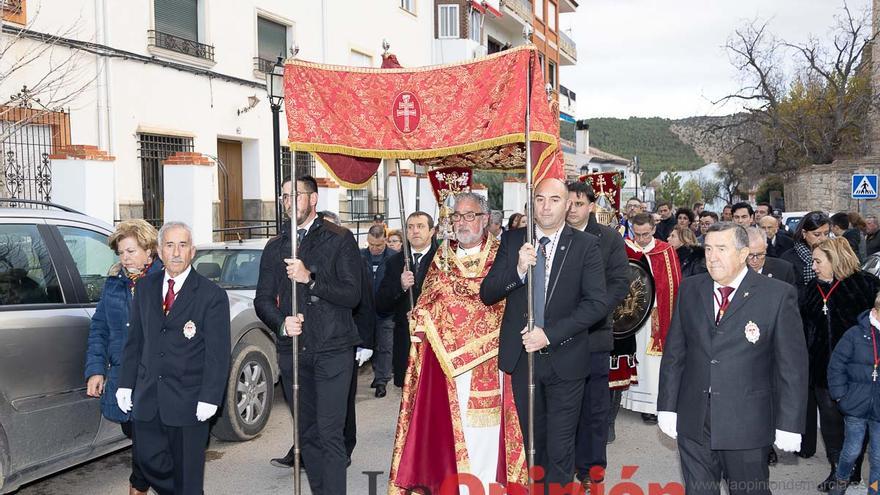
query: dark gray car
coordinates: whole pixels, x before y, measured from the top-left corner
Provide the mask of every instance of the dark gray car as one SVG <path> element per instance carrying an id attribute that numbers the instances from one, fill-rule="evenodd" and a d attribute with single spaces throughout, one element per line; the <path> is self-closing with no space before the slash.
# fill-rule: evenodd
<path id="1" fill-rule="evenodd" d="M 12 492 L 23 484 L 126 446 L 128 442 L 118 425 L 101 417 L 99 399 L 87 396 L 83 372 L 89 326 L 110 267 L 117 259 L 106 243 L 112 227 L 98 220 L 54 205 L 40 204 L 31 208 L 5 208 L 8 201 L 0 205 L 0 493 Z M 213 427 L 214 436 L 226 440 L 248 440 L 260 432 L 268 419 L 277 369 L 272 335 L 255 315 L 251 297 L 229 293 L 232 324 L 232 370 L 227 388 L 227 399 Z"/>

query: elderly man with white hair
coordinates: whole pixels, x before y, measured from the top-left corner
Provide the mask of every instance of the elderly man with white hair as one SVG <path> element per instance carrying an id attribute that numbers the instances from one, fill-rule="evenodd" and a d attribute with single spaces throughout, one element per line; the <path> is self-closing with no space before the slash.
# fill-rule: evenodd
<path id="1" fill-rule="evenodd" d="M 764 229 L 757 227 L 750 227 L 746 229 L 749 236 L 749 253 L 747 261 L 750 268 L 759 273 L 788 283 L 792 285 L 796 285 L 796 275 L 795 270 L 792 264 L 782 259 L 770 257 L 767 253 L 768 249 L 767 238 Z"/>

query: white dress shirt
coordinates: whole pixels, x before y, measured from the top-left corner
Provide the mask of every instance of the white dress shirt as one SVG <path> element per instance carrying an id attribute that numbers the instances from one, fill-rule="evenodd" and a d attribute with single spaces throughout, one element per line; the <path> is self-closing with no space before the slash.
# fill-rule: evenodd
<path id="1" fill-rule="evenodd" d="M 182 287 L 192 268 L 191 264 L 187 269 L 180 274 L 173 278 L 174 282 L 174 291 L 175 295 L 179 294 Z M 168 282 L 171 278 L 166 270 L 164 273 L 163 288 L 163 299 L 167 295 L 168 287 Z"/>
<path id="2" fill-rule="evenodd" d="M 728 301 L 732 302 L 735 294 L 749 270 L 748 265 L 742 269 L 742 270 L 732 282 L 725 287 L 730 287 L 734 289 L 730 295 Z M 714 309 L 716 316 L 720 308 L 720 303 L 722 300 L 722 296 L 719 290 L 723 286 L 716 281 L 713 285 L 714 291 L 713 295 L 714 305 Z"/>

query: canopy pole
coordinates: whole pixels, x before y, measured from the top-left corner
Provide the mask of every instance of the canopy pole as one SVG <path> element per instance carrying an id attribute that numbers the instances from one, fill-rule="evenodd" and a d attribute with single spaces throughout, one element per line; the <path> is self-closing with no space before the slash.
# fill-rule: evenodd
<path id="1" fill-rule="evenodd" d="M 532 76 L 533 53 L 529 58 L 526 91 L 525 119 L 524 128 L 525 150 L 526 185 L 527 194 L 526 211 L 527 220 L 526 243 L 534 244 L 533 177 L 530 136 Z M 528 449 L 528 469 L 529 493 L 531 493 L 534 481 L 532 469 L 535 465 L 534 422 L 535 400 L 535 388 L 534 353 L 530 351 L 527 355 L 528 373 L 528 419 L 527 423 Z M 529 266 L 527 272 L 527 331 L 532 332 L 535 326 L 534 311 L 533 282 L 533 267 Z M 532 26 L 526 26 L 523 31 L 523 35 L 527 42 L 531 42 Z"/>
<path id="2" fill-rule="evenodd" d="M 395 159 L 396 172 L 397 176 L 397 184 L 399 204 L 399 212 L 404 240 L 402 244 L 404 257 L 404 271 L 411 271 L 411 267 L 410 262 L 411 256 L 407 237 L 406 239 L 407 229 L 404 202 L 404 197 L 402 185 L 402 178 L 399 159 Z M 410 310 L 414 309 L 414 296 L 412 286 L 407 291 L 410 304 Z"/>
<path id="3" fill-rule="evenodd" d="M 301 457 L 299 426 L 299 371 L 298 367 L 299 359 L 299 335 L 292 335 L 292 404 L 293 426 L 294 460 L 293 472 L 294 484 L 294 495 L 301 495 L 301 475 L 300 471 Z M 298 250 L 298 236 L 296 220 L 298 197 L 298 178 L 294 176 L 291 181 L 291 195 L 292 209 L 290 217 L 291 259 L 296 259 Z M 296 318 L 298 314 L 297 283 L 291 279 L 292 316 Z"/>

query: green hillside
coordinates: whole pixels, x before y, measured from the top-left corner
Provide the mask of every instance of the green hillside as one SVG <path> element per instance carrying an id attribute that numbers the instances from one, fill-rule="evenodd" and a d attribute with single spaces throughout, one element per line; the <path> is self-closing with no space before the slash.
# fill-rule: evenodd
<path id="1" fill-rule="evenodd" d="M 590 145 L 610 153 L 627 158 L 638 156 L 647 181 L 651 180 L 662 171 L 670 167 L 676 170 L 692 170 L 705 165 L 705 161 L 699 157 L 692 147 L 684 143 L 670 130 L 670 126 L 678 121 L 668 119 L 632 117 L 628 119 L 610 118 L 587 118 L 590 128 Z M 563 130 L 563 134 L 569 134 L 573 137 L 573 124 L 570 129 Z"/>

